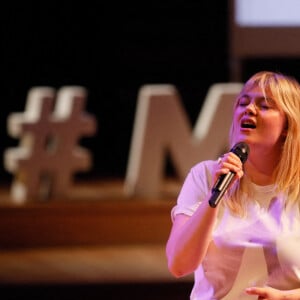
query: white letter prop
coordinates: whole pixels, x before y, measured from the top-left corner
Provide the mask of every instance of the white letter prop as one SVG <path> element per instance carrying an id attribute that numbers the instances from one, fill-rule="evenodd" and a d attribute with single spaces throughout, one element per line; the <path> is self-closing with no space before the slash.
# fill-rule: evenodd
<path id="1" fill-rule="evenodd" d="M 219 83 L 211 86 L 205 99 L 193 132 L 190 123 L 182 106 L 180 97 L 174 85 L 144 85 L 139 92 L 137 109 L 136 113 L 124 187 L 125 193 L 129 196 L 155 197 L 159 196 L 164 172 L 164 161 L 169 151 L 176 173 L 182 181 L 192 166 L 197 162 L 208 159 L 215 159 L 228 148 L 229 129 L 232 121 L 233 102 L 242 87 L 242 83 Z"/>

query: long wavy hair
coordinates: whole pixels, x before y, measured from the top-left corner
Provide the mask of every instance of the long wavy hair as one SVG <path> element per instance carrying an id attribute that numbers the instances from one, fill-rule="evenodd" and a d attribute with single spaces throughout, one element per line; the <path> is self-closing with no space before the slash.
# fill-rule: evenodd
<path id="1" fill-rule="evenodd" d="M 287 121 L 287 133 L 282 145 L 282 152 L 277 166 L 273 173 L 274 188 L 277 193 L 283 193 L 286 197 L 286 205 L 297 203 L 300 205 L 300 86 L 297 80 L 293 77 L 276 72 L 262 71 L 253 75 L 245 84 L 240 94 L 246 89 L 248 90 L 256 87 L 260 88 L 265 96 L 271 93 L 273 99 L 278 107 L 285 113 Z M 239 215 L 246 215 L 246 203 L 242 202 L 245 197 L 240 197 L 241 193 L 247 192 L 247 173 L 241 180 L 236 182 L 232 188 L 227 194 L 225 202 L 232 212 Z M 234 124 L 232 122 L 229 139 L 232 146 L 233 144 Z M 238 95 L 234 107 L 234 111 L 237 105 L 239 97 Z"/>

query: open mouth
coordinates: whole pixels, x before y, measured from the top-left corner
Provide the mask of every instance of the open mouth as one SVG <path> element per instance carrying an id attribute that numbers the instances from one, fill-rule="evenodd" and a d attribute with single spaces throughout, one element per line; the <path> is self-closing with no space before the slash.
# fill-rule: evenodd
<path id="1" fill-rule="evenodd" d="M 244 128 L 251 129 L 255 129 L 256 127 L 256 126 L 253 122 L 245 121 L 246 122 L 242 122 L 241 127 Z"/>

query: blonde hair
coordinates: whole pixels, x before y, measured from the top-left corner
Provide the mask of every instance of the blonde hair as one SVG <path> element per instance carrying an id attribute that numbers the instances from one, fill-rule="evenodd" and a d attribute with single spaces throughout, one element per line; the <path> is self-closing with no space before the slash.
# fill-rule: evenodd
<path id="1" fill-rule="evenodd" d="M 299 201 L 300 193 L 300 109 L 300 86 L 295 78 L 279 73 L 267 71 L 263 71 L 255 74 L 246 82 L 241 92 L 257 87 L 263 91 L 264 95 L 271 94 L 273 99 L 278 107 L 285 113 L 287 121 L 287 133 L 282 145 L 282 152 L 277 166 L 273 174 L 276 192 L 285 194 L 288 202 L 295 203 Z M 245 204 L 241 202 L 244 197 L 240 197 L 240 194 L 247 191 L 246 183 L 247 179 L 247 174 L 241 180 L 235 184 L 228 194 L 225 202 L 232 212 L 241 215 L 246 215 Z M 232 122 L 230 133 L 230 142 L 232 146 L 233 140 L 234 125 Z M 233 109 L 237 106 L 238 96 Z"/>

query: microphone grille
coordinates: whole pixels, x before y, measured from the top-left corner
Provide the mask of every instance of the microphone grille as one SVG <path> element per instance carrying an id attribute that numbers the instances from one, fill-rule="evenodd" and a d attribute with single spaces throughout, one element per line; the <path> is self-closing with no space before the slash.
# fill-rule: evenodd
<path id="1" fill-rule="evenodd" d="M 235 144 L 230 151 L 231 152 L 235 153 L 240 159 L 243 164 L 246 160 L 247 160 L 250 149 L 248 145 L 244 142 L 240 142 L 236 144 Z"/>

